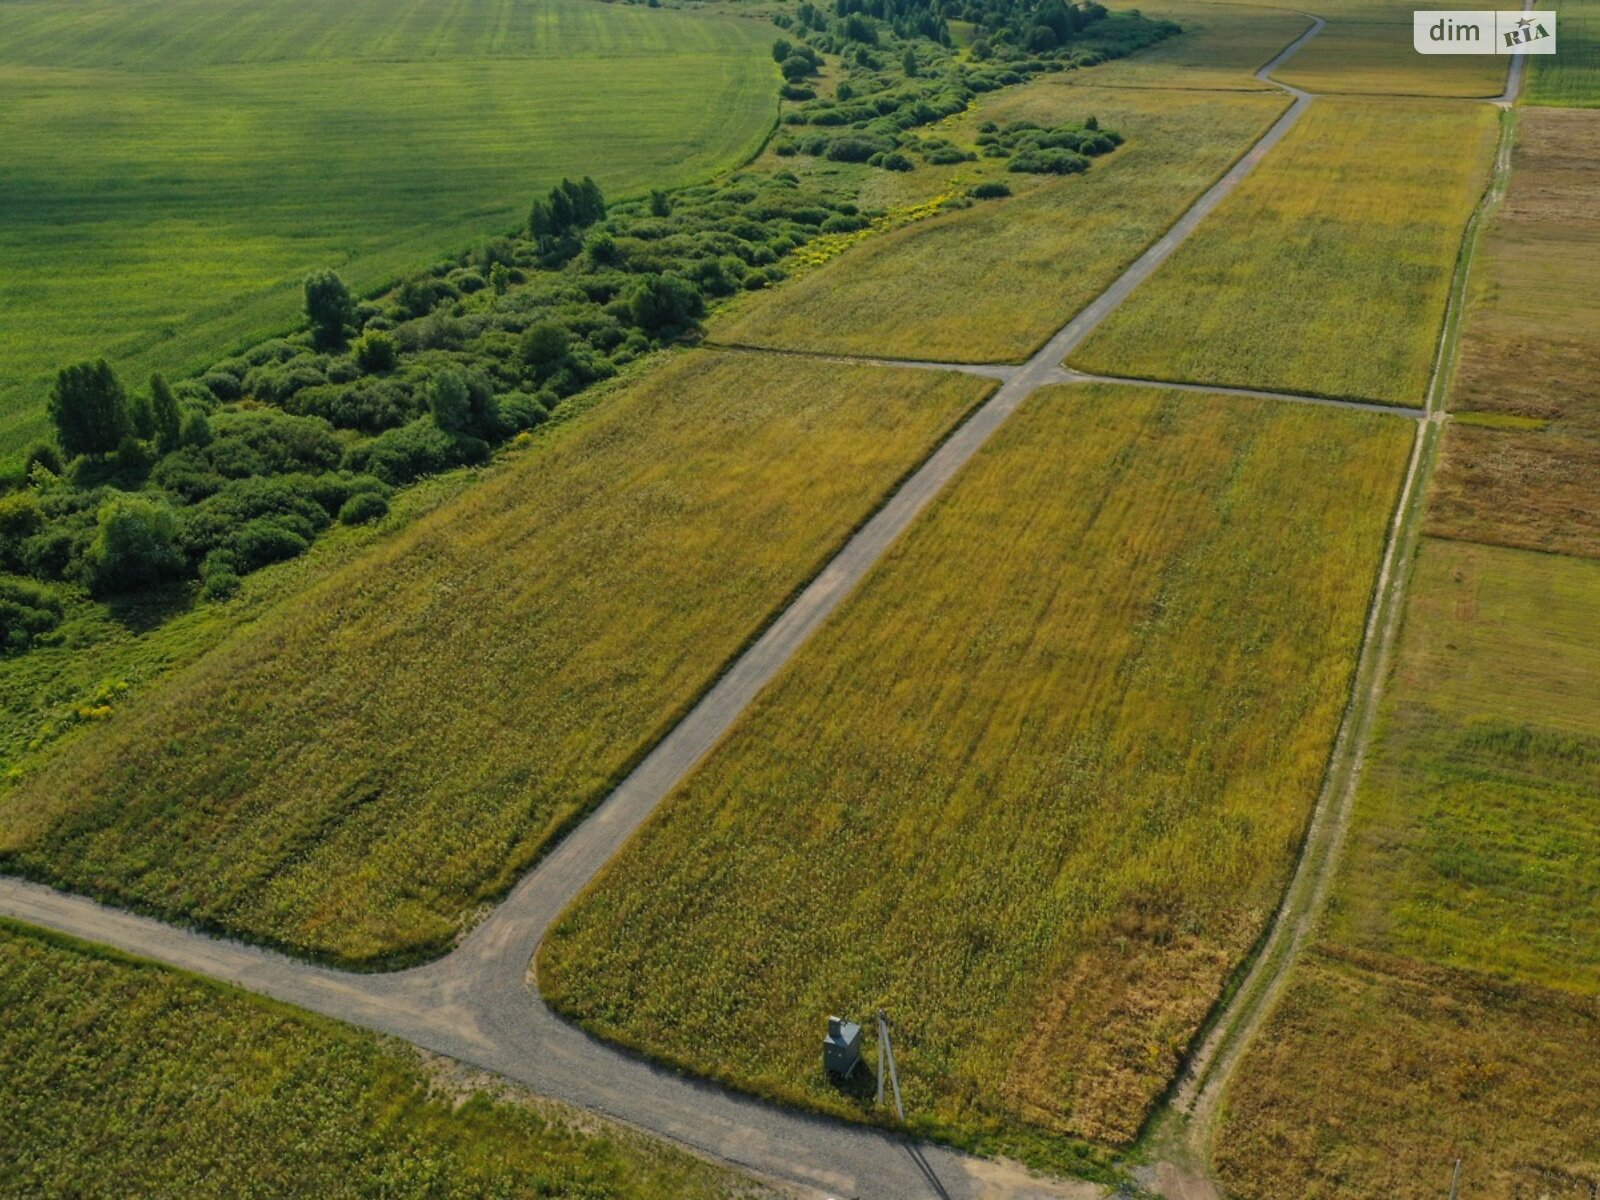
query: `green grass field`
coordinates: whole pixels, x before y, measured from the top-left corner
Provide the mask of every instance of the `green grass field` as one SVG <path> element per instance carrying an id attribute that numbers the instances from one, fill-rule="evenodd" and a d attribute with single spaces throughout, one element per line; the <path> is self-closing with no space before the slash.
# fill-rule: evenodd
<path id="1" fill-rule="evenodd" d="M 1454 103 L 1340 98 L 1317 101 L 1274 152 L 1154 275 L 1072 357 L 1072 365 L 1105 374 L 1263 388 L 1420 405 L 1423 400 L 1463 229 L 1482 191 L 1497 129 L 1494 108 Z"/>
<path id="2" fill-rule="evenodd" d="M 538 977 L 548 999 L 598 1033 L 737 1086 L 827 1111 L 860 1116 L 866 1101 L 826 1082 L 815 1051 L 824 1016 L 890 1011 L 908 1113 L 915 1127 L 970 1141 L 1019 1126 L 1122 1144 L 1133 1137 L 1226 978 L 1274 906 L 1320 778 L 1345 697 L 1383 534 L 1413 430 L 1405 422 L 1283 404 L 1240 403 L 1099 385 L 1036 393 L 764 697 L 727 742 L 561 920 L 543 948 Z"/>
<path id="3" fill-rule="evenodd" d="M 701 1200 L 768 1195 L 753 1183 L 597 1118 L 534 1099 L 453 1065 L 429 1064 L 408 1046 L 172 971 L 0 923 L 0 1062 L 5 1063 L 6 1135 L 0 1142 L 0 1178 L 12 1196 L 357 1197 L 477 1198 L 594 1197 Z"/>
<path id="4" fill-rule="evenodd" d="M 0 799 L 0 846 L 11 869 L 315 954 L 354 962 L 437 950 L 664 731 L 786 598 L 991 386 L 975 378 L 691 352 L 549 435 L 549 443 L 406 529 L 146 693 L 121 702 L 90 738 L 67 739 L 52 761 Z"/>
<path id="5" fill-rule="evenodd" d="M 1457 1156 L 1464 1159 L 1463 1197 L 1585 1196 L 1600 1183 L 1600 1112 L 1592 1102 L 1600 1065 L 1592 1050 L 1600 1033 L 1600 894 L 1592 867 L 1600 853 L 1600 711 L 1600 659 L 1590 635 L 1600 621 L 1600 564 L 1561 556 L 1429 539 L 1418 558 L 1399 658 L 1318 950 L 1295 967 L 1289 993 L 1230 1089 L 1219 1160 L 1232 1195 L 1437 1197 Z"/>
<path id="6" fill-rule="evenodd" d="M 1555 8 L 1558 19 L 1558 53 L 1553 56 L 1532 57 L 1523 100 L 1527 105 L 1584 108 L 1600 108 L 1600 0 L 1555 0 L 1539 7 Z"/>
<path id="7" fill-rule="evenodd" d="M 1286 104 L 1280 94 L 1213 93 L 1200 102 L 1189 92 L 1076 85 L 1056 75 L 994 97 L 939 133 L 969 142 L 981 121 L 1032 120 L 1046 125 L 1079 120 L 1091 114 L 1128 141 L 1081 176 L 1035 184 L 1004 175 L 1019 195 L 915 224 L 866 242 L 814 272 L 736 306 L 710 327 L 713 338 L 728 342 L 827 352 L 934 358 L 946 361 L 1011 361 L 1024 359 L 1155 239 L 1280 113 Z"/>
<path id="8" fill-rule="evenodd" d="M 357 288 L 370 288 L 522 221 L 532 195 L 564 174 L 591 174 L 613 194 L 705 176 L 752 153 L 773 118 L 776 79 L 762 22 L 578 0 L 450 0 L 426 7 L 381 0 L 329 5 L 303 0 L 66 1 L 37 4 L 0 2 L 0 162 L 0 452 L 14 449 L 43 429 L 43 401 L 53 372 L 69 361 L 103 353 L 135 381 L 154 369 L 182 372 L 297 321 L 300 280 L 311 267 L 334 266 Z"/>

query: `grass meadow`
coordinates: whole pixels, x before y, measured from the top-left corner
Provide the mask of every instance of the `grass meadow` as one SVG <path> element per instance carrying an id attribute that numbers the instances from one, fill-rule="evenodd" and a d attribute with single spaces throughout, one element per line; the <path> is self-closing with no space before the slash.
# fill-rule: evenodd
<path id="1" fill-rule="evenodd" d="M 1288 994 L 1231 1087 L 1218 1160 L 1234 1196 L 1434 1197 L 1447 1187 L 1452 1163 L 1464 1159 L 1463 1197 L 1585 1196 L 1600 1183 L 1597 1039 L 1600 1035 L 1600 894 L 1592 867 L 1600 853 L 1600 660 L 1591 635 L 1600 622 L 1600 564 L 1580 559 L 1428 538 L 1417 561 L 1401 650 L 1318 949 L 1295 967 Z"/>
<path id="2" fill-rule="evenodd" d="M 1430 502 L 1428 531 L 1437 535 L 1600 558 L 1600 375 L 1594 367 L 1594 347 L 1600 343 L 1600 142 L 1600 112 L 1530 108 L 1520 113 L 1509 191 L 1481 245 L 1473 273 L 1460 361 L 1448 404 L 1459 419 L 1448 431 Z"/>
<path id="3" fill-rule="evenodd" d="M 1095 115 L 1104 127 L 1120 131 L 1128 141 L 1081 176 L 1027 186 L 1006 175 L 1018 195 L 914 224 L 871 240 L 779 289 L 750 298 L 710 324 L 711 336 L 719 341 L 804 350 L 974 362 L 1023 360 L 1118 274 L 1239 156 L 1286 106 L 1281 94 L 1213 93 L 1200 100 L 1185 92 L 1076 85 L 1054 75 L 995 97 L 941 133 L 964 144 L 976 136 L 978 122 L 1029 119 L 1048 126 Z"/>
<path id="4" fill-rule="evenodd" d="M 1423 402 L 1463 229 L 1483 189 L 1497 131 L 1497 113 L 1492 107 L 1441 102 L 1330 98 L 1315 103 L 1274 152 L 1155 274 L 1072 356 L 1071 364 L 1089 371 L 1135 377 L 1262 388 L 1415 405 Z"/>
<path id="5" fill-rule="evenodd" d="M 416 956 L 443 948 L 483 902 L 500 892 L 691 704 L 731 656 L 992 385 L 970 377 L 692 352 L 546 435 L 546 444 L 289 599 L 160 684 L 117 704 L 91 737 L 64 738 L 52 759 L 0 797 L 0 849 L 10 870 L 330 959 L 358 963 Z"/>
<path id="6" fill-rule="evenodd" d="M 531 196 L 565 174 L 591 174 L 613 195 L 703 177 L 752 153 L 774 118 L 776 77 L 761 22 L 576 0 L 452 0 L 425 6 L 375 0 L 329 5 L 307 0 L 66 0 L 54 4 L 0 4 L 0 160 L 0 415 L 0 454 L 42 432 L 48 380 L 66 362 L 104 354 L 134 382 L 156 369 L 181 373 L 296 322 L 302 277 L 313 267 L 336 267 L 356 289 L 368 289 L 524 219 Z"/>
<path id="7" fill-rule="evenodd" d="M 458 1067 L 431 1064 L 400 1043 L 163 968 L 0 922 L 0 1058 L 7 1072 L 6 1138 L 0 1139 L 0 1174 L 8 1194 L 22 1196 L 346 1197 L 525 1198 L 556 1196 L 704 1200 L 768 1194 L 746 1180 L 629 1131 L 524 1095 Z"/>
<path id="8" fill-rule="evenodd" d="M 1226 979 L 1274 907 L 1320 779 L 1346 695 L 1374 573 L 1412 431 L 1407 422 L 1292 405 L 1228 401 L 1102 385 L 1042 390 L 1027 402 L 729 737 L 558 923 L 540 953 L 539 980 L 547 999 L 597 1033 L 745 1089 L 842 1115 L 866 1115 L 866 1094 L 831 1086 L 816 1056 L 824 1016 L 890 1012 L 907 1111 L 916 1129 L 972 1143 L 1022 1128 L 1119 1145 L 1131 1141 Z"/>
<path id="9" fill-rule="evenodd" d="M 1600 109 L 1600 0 L 1556 0 L 1541 7 L 1556 9 L 1558 20 L 1558 53 L 1553 56 L 1534 56 L 1531 60 L 1523 98 L 1526 105 Z"/>

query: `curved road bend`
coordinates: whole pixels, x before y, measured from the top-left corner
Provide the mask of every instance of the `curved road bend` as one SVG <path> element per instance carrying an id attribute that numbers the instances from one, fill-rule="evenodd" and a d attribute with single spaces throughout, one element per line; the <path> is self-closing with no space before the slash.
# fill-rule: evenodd
<path id="1" fill-rule="evenodd" d="M 840 1197 L 1099 1196 L 1101 1189 L 1079 1182 L 1033 1179 L 999 1164 L 871 1128 L 786 1109 L 660 1068 L 589 1036 L 552 1015 L 529 986 L 526 967 L 553 920 L 744 712 L 759 693 L 992 434 L 1036 388 L 1064 378 L 1058 364 L 1145 279 L 1255 167 L 1302 115 L 1312 97 L 1288 88 L 1295 100 L 1254 146 L 1117 279 L 1023 365 L 1009 370 L 999 390 L 922 465 L 615 791 L 524 878 L 500 905 L 445 958 L 408 971 L 378 975 L 349 973 L 301 962 L 281 954 L 175 927 L 31 883 L 0 878 L 0 914 L 175 966 L 387 1034 L 508 1077 L 542 1094 L 608 1115 L 769 1178 Z M 1256 74 L 1263 79 L 1323 28 L 1321 19 Z"/>

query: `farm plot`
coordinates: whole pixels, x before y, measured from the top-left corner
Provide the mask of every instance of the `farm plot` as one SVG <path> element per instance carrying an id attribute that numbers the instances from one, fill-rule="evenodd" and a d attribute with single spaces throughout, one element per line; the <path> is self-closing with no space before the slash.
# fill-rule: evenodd
<path id="1" fill-rule="evenodd" d="M 1422 404 L 1463 229 L 1482 191 L 1497 129 L 1493 108 L 1452 103 L 1341 98 L 1320 100 L 1276 150 L 1162 267 L 1072 357 L 1072 366 L 1122 376 L 1263 388 L 1414 405 Z"/>
<path id="2" fill-rule="evenodd" d="M 407 1046 L 182 974 L 0 923 L 0 1055 L 7 1087 L 6 1137 L 0 1140 L 0 1176 L 9 1195 L 234 1197 L 243 1195 L 428 1198 L 575 1196 L 700 1200 L 767 1195 L 753 1183 L 628 1131 L 521 1094 L 459 1068 L 427 1064 Z"/>
<path id="3" fill-rule="evenodd" d="M 560 921 L 543 947 L 538 977 L 548 999 L 595 1031 L 687 1068 L 784 1100 L 851 1116 L 866 1102 L 829 1084 L 816 1057 L 825 1015 L 891 1012 L 907 1109 L 918 1127 L 968 1140 L 1030 1128 L 1119 1144 L 1132 1139 L 1227 976 L 1274 906 L 1316 790 L 1343 704 L 1383 535 L 1412 433 L 1406 422 L 1318 409 L 1090 386 L 1038 392 L 762 700 L 735 733 Z"/>
<path id="4" fill-rule="evenodd" d="M 1509 59 L 1492 55 L 1419 55 L 1413 46 L 1413 6 L 1386 0 L 1338 0 L 1334 4 L 1319 3 L 1314 10 L 1328 20 L 1325 29 L 1276 72 L 1276 78 L 1291 85 L 1322 94 L 1373 94 L 1428 97 L 1491 97 L 1501 95 L 1506 83 Z M 1493 35 L 1492 21 L 1484 36 L 1486 43 Z"/>
<path id="5" fill-rule="evenodd" d="M 1600 0 L 1558 0 L 1542 7 L 1554 8 L 1558 16 L 1558 53 L 1553 56 L 1536 56 L 1531 62 L 1524 95 L 1526 105 L 1583 108 L 1600 108 Z"/>
<path id="6" fill-rule="evenodd" d="M 1284 109 L 1281 94 L 1209 93 L 1202 104 L 1184 92 L 1070 85 L 1057 75 L 999 96 L 944 134 L 957 141 L 972 138 L 980 121 L 1031 120 L 1046 125 L 1080 121 L 1090 114 L 1128 140 L 1081 176 L 1032 186 L 1014 183 L 1019 195 L 912 225 L 873 240 L 775 291 L 753 297 L 710 327 L 719 341 L 803 350 L 959 361 L 1023 360 L 1170 225 Z"/>
<path id="7" fill-rule="evenodd" d="M 1600 849 L 1600 743 L 1600 658 L 1587 643 L 1600 617 L 1600 564 L 1552 555 L 1427 539 L 1418 562 L 1397 671 L 1317 950 L 1295 967 L 1288 993 L 1230 1088 L 1218 1159 L 1232 1195 L 1263 1198 L 1284 1195 L 1429 1197 L 1448 1186 L 1451 1163 L 1463 1158 L 1463 1195 L 1580 1197 L 1600 1182 L 1600 1113 L 1591 1102 L 1600 1074 L 1593 1048 L 1600 1034 L 1600 898 L 1592 870 Z"/>
<path id="8" fill-rule="evenodd" d="M 691 352 L 550 434 L 550 443 L 305 591 L 76 740 L 0 800 L 0 848 L 8 867 L 151 910 L 348 962 L 415 956 L 444 947 L 479 903 L 498 893 L 683 711 L 784 600 L 991 386 L 970 377 Z"/>
<path id="9" fill-rule="evenodd" d="M 1521 112 L 1509 190 L 1476 258 L 1460 362 L 1449 406 L 1461 418 L 1448 432 L 1430 503 L 1428 532 L 1440 535 L 1600 557 L 1600 376 L 1594 368 L 1594 346 L 1600 343 L 1600 112 L 1529 109 Z"/>
<path id="10" fill-rule="evenodd" d="M 1273 85 L 1256 79 L 1253 73 L 1311 26 L 1308 18 L 1297 12 L 1240 5 L 1217 4 L 1204 0 L 1163 0 L 1157 5 L 1140 4 L 1140 11 L 1150 18 L 1177 21 L 1183 32 L 1134 55 L 1067 78 L 1067 82 L 1082 82 L 1096 86 L 1149 87 L 1153 88 L 1273 90 Z"/>
<path id="11" fill-rule="evenodd" d="M 0 41 L 0 212 L 0 452 L 14 450 L 43 429 L 48 379 L 65 363 L 103 354 L 136 382 L 155 369 L 183 373 L 294 323 L 307 270 L 335 266 L 358 291 L 519 224 L 533 195 L 565 175 L 592 174 L 611 194 L 703 177 L 751 153 L 772 120 L 776 74 L 757 22 L 576 0 L 452 0 L 423 7 L 385 0 L 330 5 L 304 0 L 175 0 L 171 3 L 66 0 L 63 4 L 6 4 Z"/>

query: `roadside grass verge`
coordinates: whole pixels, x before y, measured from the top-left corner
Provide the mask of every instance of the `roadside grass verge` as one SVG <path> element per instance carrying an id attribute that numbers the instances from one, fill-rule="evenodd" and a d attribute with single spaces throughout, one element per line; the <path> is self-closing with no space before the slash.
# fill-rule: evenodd
<path id="1" fill-rule="evenodd" d="M 1600 371 L 1596 371 L 1594 349 L 1600 339 L 1600 155 L 1600 111 L 1521 110 L 1509 190 L 1483 243 L 1470 292 L 1465 336 L 1450 403 L 1451 411 L 1478 427 L 1466 428 L 1459 419 L 1448 430 L 1431 500 L 1428 533 L 1600 558 Z"/>
<path id="2" fill-rule="evenodd" d="M 6 163 L 0 187 L 0 453 L 12 452 L 45 430 L 44 401 L 56 369 L 80 358 L 106 355 L 129 382 L 142 383 L 154 369 L 181 375 L 299 321 L 301 280 L 311 268 L 334 267 L 360 292 L 522 222 L 532 196 L 564 176 L 592 174 L 612 196 L 705 177 L 753 152 L 774 117 L 776 75 L 761 26 L 753 21 L 571 0 L 451 0 L 426 6 L 371 0 L 333 6 L 302 0 L 177 0 L 169 4 L 68 0 L 56 5 L 8 5 L 0 57 L 0 155 Z"/>
<path id="3" fill-rule="evenodd" d="M 739 648 L 993 385 L 968 377 L 691 351 L 548 435 L 548 444 L 408 527 L 116 711 L 0 797 L 0 851 L 8 868 L 105 898 L 348 964 L 391 962 L 439 950 L 606 789 L 694 701 Z"/>
<path id="4" fill-rule="evenodd" d="M 1582 1196 L 1600 1182 L 1600 1112 L 1592 1103 L 1600 1066 L 1592 1049 L 1600 1032 L 1600 895 L 1592 869 L 1600 850 L 1600 709 L 1600 660 L 1589 635 L 1600 619 L 1600 564 L 1560 556 L 1426 539 L 1417 563 L 1400 653 L 1318 947 L 1296 965 L 1285 997 L 1229 1087 L 1216 1158 L 1230 1193 L 1248 1198 L 1287 1195 L 1432 1197 L 1447 1189 L 1454 1159 L 1462 1157 L 1464 1196 Z"/>
<path id="5" fill-rule="evenodd" d="M 1180 91 L 1093 87 L 1053 76 L 998 96 L 940 133 L 965 145 L 982 121 L 1032 120 L 1047 125 L 1095 117 L 1128 140 L 1082 175 L 1043 184 L 1021 184 L 1015 175 L 1003 176 L 1020 194 L 912 225 L 866 242 L 818 270 L 740 303 L 709 325 L 715 341 L 811 351 L 969 362 L 1021 361 L 1109 283 L 1257 138 L 1286 106 L 1281 94 L 1216 93 L 1200 101 Z"/>
<path id="6" fill-rule="evenodd" d="M 1096 373 L 1278 390 L 1421 406 L 1463 230 L 1482 191 L 1498 130 L 1494 108 L 1453 103 L 1337 98 L 1317 101 L 1274 152 L 1157 272 L 1071 356 L 1071 365 Z"/>
<path id="7" fill-rule="evenodd" d="M 683 1067 L 789 1103 L 868 1118 L 871 1081 L 839 1089 L 822 1073 L 816 1043 L 826 1015 L 890 1012 L 907 1111 L 916 1130 L 974 1145 L 1034 1131 L 1120 1145 L 1132 1140 L 1222 986 L 1274 907 L 1318 787 L 1347 692 L 1373 577 L 1412 433 L 1406 421 L 1299 406 L 1094 385 L 1046 389 L 1032 397 L 761 700 L 730 737 L 561 919 L 543 945 L 538 974 L 547 999 L 597 1033 Z"/>
<path id="8" fill-rule="evenodd" d="M 445 1061 L 431 1063 L 404 1044 L 173 971 L 0 921 L 0 1051 L 8 1092 L 5 1138 L 0 1139 L 0 1177 L 11 1195 L 234 1197 L 244 1195 L 427 1198 L 580 1196 L 717 1198 L 768 1195 L 752 1182 L 593 1116 L 539 1100 Z"/>

